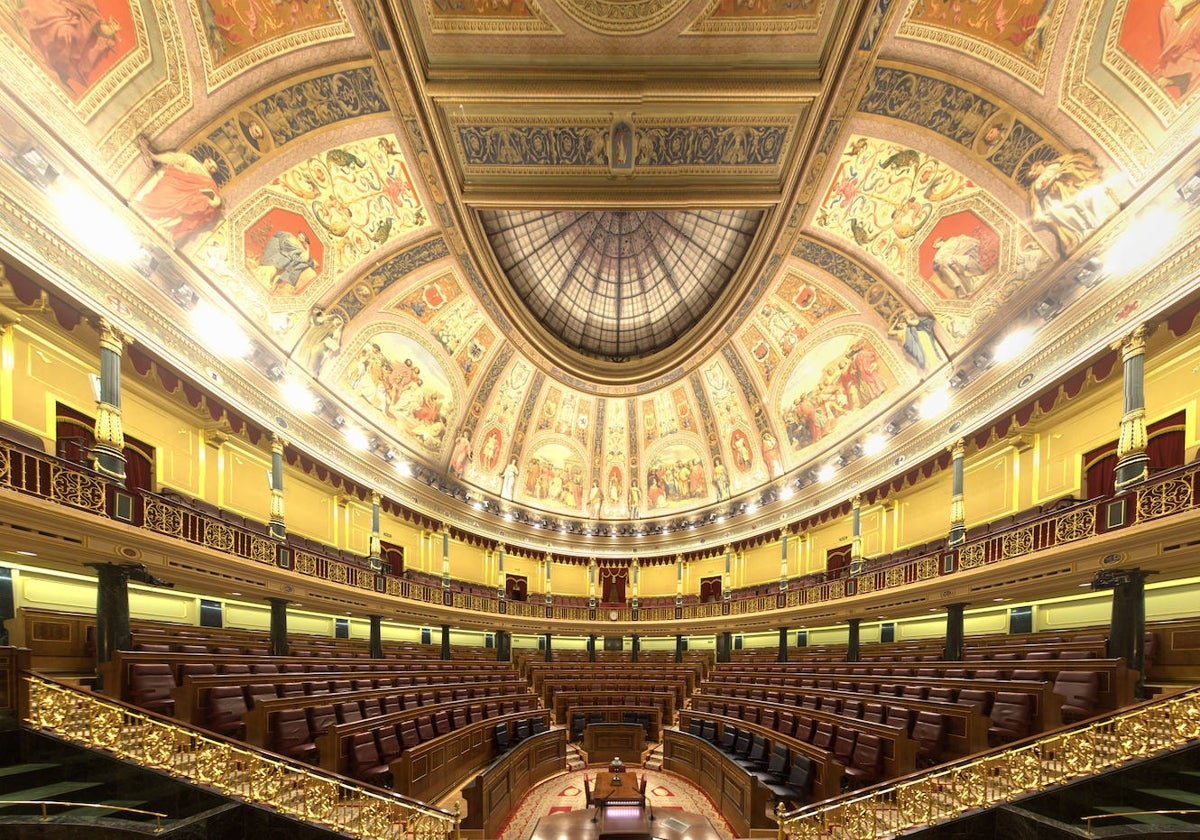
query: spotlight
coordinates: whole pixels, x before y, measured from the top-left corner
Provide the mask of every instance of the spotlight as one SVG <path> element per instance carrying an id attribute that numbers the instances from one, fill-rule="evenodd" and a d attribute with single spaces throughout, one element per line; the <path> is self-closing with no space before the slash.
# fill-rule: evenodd
<path id="1" fill-rule="evenodd" d="M 1034 313 L 1045 321 L 1049 321 L 1061 311 L 1061 303 L 1053 298 L 1046 298 L 1038 302 L 1034 307 Z"/>
<path id="2" fill-rule="evenodd" d="M 954 389 L 958 389 L 968 384 L 969 378 L 965 370 L 961 369 L 957 371 L 950 377 L 949 382 L 950 387 Z"/>
<path id="3" fill-rule="evenodd" d="M 392 448 L 387 448 L 382 455 L 383 459 L 387 462 L 393 462 L 397 456 L 396 452 Z"/>
<path id="4" fill-rule="evenodd" d="M 1179 196 L 1184 202 L 1195 205 L 1200 201 L 1200 172 L 1196 172 L 1183 183 L 1177 190 Z"/>
<path id="5" fill-rule="evenodd" d="M 1105 275 L 1103 262 L 1098 258 L 1092 257 L 1084 264 L 1076 276 L 1076 281 L 1081 285 L 1087 288 L 1091 288 L 1097 285 L 1103 280 Z"/>

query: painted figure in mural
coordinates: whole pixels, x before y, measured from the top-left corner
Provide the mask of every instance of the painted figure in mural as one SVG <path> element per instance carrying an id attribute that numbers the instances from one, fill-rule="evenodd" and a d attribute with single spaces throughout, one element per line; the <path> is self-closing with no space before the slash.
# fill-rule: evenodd
<path id="1" fill-rule="evenodd" d="M 761 453 L 768 472 L 768 480 L 773 480 L 782 474 L 783 470 L 778 442 L 772 433 L 764 431 L 761 442 Z"/>
<path id="2" fill-rule="evenodd" d="M 1200 7 L 1191 0 L 1165 0 L 1159 12 L 1159 23 L 1161 42 L 1160 58 L 1156 73 L 1158 84 L 1165 89 L 1176 88 L 1180 99 L 1185 98 L 1200 81 Z"/>
<path id="3" fill-rule="evenodd" d="M 589 519 L 599 519 L 601 512 L 603 500 L 603 494 L 599 486 L 598 480 L 594 480 L 587 499 L 587 507 Z"/>
<path id="4" fill-rule="evenodd" d="M 471 458 L 471 446 L 469 438 L 463 433 L 460 433 L 456 439 L 452 451 L 450 461 L 450 469 L 457 476 L 462 477 Z"/>
<path id="5" fill-rule="evenodd" d="M 713 475 L 713 483 L 715 490 L 717 501 L 728 498 L 730 493 L 730 486 L 728 472 L 722 462 L 721 457 L 714 458 Z"/>
<path id="6" fill-rule="evenodd" d="M 318 265 L 309 252 L 309 237 L 302 231 L 295 234 L 281 230 L 275 232 L 264 247 L 262 256 L 259 261 L 259 273 L 262 280 L 274 288 L 289 287 L 294 290 L 302 280 L 306 282 L 314 277 Z"/>
<path id="7" fill-rule="evenodd" d="M 638 478 L 631 478 L 631 483 L 628 495 L 629 518 L 633 519 L 637 519 L 640 514 L 641 491 L 638 482 Z"/>
<path id="8" fill-rule="evenodd" d="M 1097 228 L 1119 209 L 1103 182 L 1101 169 L 1090 152 L 1083 151 L 1064 154 L 1050 161 L 1034 161 L 1028 171 L 1032 224 L 1050 229 L 1056 239 L 1061 255 L 1066 257 L 1081 244 L 1085 236 Z"/>
<path id="9" fill-rule="evenodd" d="M 734 453 L 734 458 L 736 466 L 743 471 L 749 468 L 752 464 L 752 456 L 747 438 L 744 432 L 736 429 L 732 436 L 732 442 Z"/>
<path id="10" fill-rule="evenodd" d="M 498 462 L 498 458 L 500 443 L 500 434 L 498 430 L 492 429 L 485 437 L 480 453 L 480 458 L 485 469 L 494 470 Z"/>
<path id="11" fill-rule="evenodd" d="M 311 327 L 305 337 L 303 358 L 306 365 L 313 372 L 314 376 L 319 376 L 324 365 L 330 357 L 340 352 L 345 319 L 338 313 L 329 313 L 319 309 L 313 309 L 310 318 Z"/>
<path id="12" fill-rule="evenodd" d="M 661 504 L 664 494 L 664 492 L 656 476 L 651 475 L 648 480 L 647 499 L 651 509 L 657 508 Z"/>
<path id="13" fill-rule="evenodd" d="M 937 276 L 959 298 L 966 298 L 976 290 L 976 281 L 986 273 L 980 261 L 980 240 L 966 234 L 960 234 L 946 238 L 939 237 L 933 241 L 934 253 L 932 267 Z"/>
<path id="14" fill-rule="evenodd" d="M 90 0 L 26 0 L 19 8 L 20 18 L 28 33 L 31 46 L 58 76 L 63 85 L 69 87 L 72 82 L 85 89 L 94 81 L 93 77 L 98 67 L 117 44 L 120 25 L 114 17 L 103 18 L 96 4 Z"/>
<path id="15" fill-rule="evenodd" d="M 512 500 L 518 473 L 517 458 L 513 457 L 510 462 L 504 469 L 502 473 L 502 477 L 501 498 L 508 500 Z"/>
<path id="16" fill-rule="evenodd" d="M 906 311 L 898 316 L 889 331 L 889 336 L 900 342 L 907 356 L 922 372 L 926 372 L 940 357 L 940 351 L 934 337 L 934 319 L 930 316 L 918 316 L 911 311 Z"/>
<path id="17" fill-rule="evenodd" d="M 143 214 L 158 231 L 175 243 L 179 241 L 217 217 L 220 211 L 221 199 L 213 176 L 219 170 L 216 163 L 211 157 L 200 161 L 189 155 L 178 152 L 154 153 L 144 135 L 138 137 L 138 144 L 144 158 L 159 167 L 131 202 L 131 206 Z"/>

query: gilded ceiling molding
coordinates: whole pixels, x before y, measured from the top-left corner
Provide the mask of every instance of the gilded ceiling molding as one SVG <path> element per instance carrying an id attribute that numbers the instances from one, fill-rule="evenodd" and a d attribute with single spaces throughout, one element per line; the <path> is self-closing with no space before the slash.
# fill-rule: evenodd
<path id="1" fill-rule="evenodd" d="M 1039 7 L 1018 3 L 965 4 L 935 0 L 914 0 L 898 29 L 899 36 L 947 47 L 982 61 L 990 67 L 1000 69 L 1028 85 L 1041 95 L 1044 91 L 1054 48 L 1068 4 L 1063 2 L 1043 2 Z"/>
<path id="2" fill-rule="evenodd" d="M 1170 94 L 1154 72 L 1157 56 L 1151 53 L 1138 60 L 1122 46 L 1128 28 L 1141 41 L 1155 42 L 1159 38 L 1157 12 L 1154 20 L 1131 20 L 1128 0 L 1088 0 L 1080 14 L 1081 35 L 1074 40 L 1065 64 L 1059 106 L 1083 127 L 1107 153 L 1123 167 L 1134 181 L 1140 181 L 1148 172 L 1156 159 L 1172 156 L 1193 140 L 1191 132 L 1175 130 L 1184 111 L 1182 101 Z M 1167 3 L 1162 10 L 1173 8 Z"/>
<path id="3" fill-rule="evenodd" d="M 429 20 L 431 32 L 437 34 L 474 33 L 494 35 L 561 34 L 560 30 L 545 15 L 536 0 L 525 0 L 519 3 L 497 3 L 461 4 L 447 3 L 440 0 L 424 0 L 424 7 Z"/>
<path id="4" fill-rule="evenodd" d="M 365 274 L 332 304 L 344 312 L 349 319 L 353 319 L 363 312 L 371 301 L 393 285 L 409 276 L 412 272 L 451 255 L 443 236 L 432 236 L 426 239 L 408 245 Z"/>
<path id="5" fill-rule="evenodd" d="M 744 115 L 694 115 L 674 117 L 640 114 L 616 121 L 611 114 L 583 117 L 576 114 L 529 116 L 488 115 L 450 112 L 451 134 L 465 177 L 581 176 L 644 175 L 729 175 L 777 178 L 797 133 L 798 118 L 795 113 Z"/>
<path id="6" fill-rule="evenodd" d="M 816 33 L 826 7 L 825 0 L 760 0 L 755 4 L 741 3 L 731 4 L 722 0 L 711 0 L 707 5 L 685 30 L 685 34 L 716 35 L 807 34 Z"/>
<path id="7" fill-rule="evenodd" d="M 560 7 L 583 26 L 599 34 L 612 35 L 625 35 L 642 34 L 657 29 L 681 11 L 691 0 L 559 0 Z"/>
<path id="8" fill-rule="evenodd" d="M 793 248 L 792 256 L 805 261 L 834 278 L 838 279 L 862 298 L 884 323 L 891 324 L 908 310 L 908 305 L 897 296 L 894 291 L 851 258 L 807 237 L 801 237 Z"/>
<path id="9" fill-rule="evenodd" d="M 235 177 L 273 152 L 311 133 L 354 118 L 387 113 L 389 108 L 373 64 L 358 64 L 327 71 L 297 80 L 293 75 L 288 83 L 257 92 L 253 96 L 229 107 L 221 119 L 197 133 L 199 139 L 186 150 L 194 156 L 208 155 L 225 162 L 231 177 Z M 311 108 L 311 102 L 322 102 L 321 108 Z"/>
<path id="10" fill-rule="evenodd" d="M 347 20 L 341 0 L 322 0 L 305 4 L 257 3 L 250 0 L 236 0 L 224 8 L 232 7 L 234 13 L 217 15 L 207 0 L 186 0 L 196 33 L 206 88 L 209 93 L 261 63 L 301 48 L 349 38 L 354 34 Z"/>

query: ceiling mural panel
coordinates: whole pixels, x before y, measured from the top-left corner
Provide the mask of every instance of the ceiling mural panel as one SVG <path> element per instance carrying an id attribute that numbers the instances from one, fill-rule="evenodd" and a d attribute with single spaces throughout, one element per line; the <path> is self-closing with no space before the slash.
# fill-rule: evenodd
<path id="1" fill-rule="evenodd" d="M 257 63 L 275 58 L 294 49 L 350 37 L 352 33 L 340 0 L 294 0 L 288 3 L 257 0 L 188 0 L 189 11 L 198 36 L 205 81 L 209 92 L 250 69 Z"/>
<path id="2" fill-rule="evenodd" d="M 200 145 L 223 160 L 230 178 L 238 176 L 249 167 L 307 134 L 351 119 L 388 112 L 389 108 L 381 89 L 377 72 L 372 65 L 350 66 L 289 83 L 258 94 L 230 108 L 231 113 L 205 132 Z M 312 102 L 321 102 L 320 108 L 311 107 Z"/>
<path id="3" fill-rule="evenodd" d="M 192 105 L 188 71 L 174 7 L 126 0 L 23 0 L 6 5 L 7 14 L 0 14 L 0 80 L 22 95 L 30 106 L 93 166 L 115 178 L 139 153 L 133 139 L 140 135 L 152 136 L 175 120 Z"/>
<path id="4" fill-rule="evenodd" d="M 711 0 L 703 11 L 687 28 L 687 33 L 706 34 L 792 34 L 816 32 L 826 4 L 823 0 L 759 0 L 751 3 L 732 0 Z"/>
<path id="5" fill-rule="evenodd" d="M 774 410 L 784 426 L 785 437 L 779 450 L 787 468 L 803 463 L 808 450 L 821 444 L 823 440 L 860 425 L 867 415 L 877 413 L 883 397 L 901 383 L 896 372 L 905 373 L 896 363 L 891 349 L 877 343 L 866 330 L 857 330 L 822 339 L 814 345 L 810 344 L 785 374 L 785 383 L 778 390 Z"/>
<path id="6" fill-rule="evenodd" d="M 453 425 L 459 413 L 461 389 L 457 378 L 447 373 L 442 354 L 423 345 L 424 334 L 381 323 L 372 326 L 355 337 L 356 349 L 352 349 L 334 381 L 334 386 L 353 408 L 377 425 L 396 435 L 409 449 L 437 455 L 448 444 L 447 429 Z"/>
<path id="7" fill-rule="evenodd" d="M 1087 0 L 1081 23 L 1082 33 L 1090 39 L 1076 39 L 1065 66 L 1061 107 L 1084 126 L 1136 182 L 1160 159 L 1175 154 L 1193 135 L 1197 119 L 1195 89 L 1189 65 L 1200 57 L 1195 31 L 1200 24 L 1193 7 L 1170 2 L 1158 3 L 1123 0 Z"/>
<path id="8" fill-rule="evenodd" d="M 898 276 L 903 276 L 909 254 L 927 227 L 937 208 L 944 203 L 971 195 L 979 189 L 968 177 L 930 155 L 892 143 L 862 136 L 851 137 L 835 169 L 832 181 L 817 211 L 816 224 L 827 232 L 839 237 Z"/>
<path id="9" fill-rule="evenodd" d="M 501 2 L 448 2 L 444 0 L 424 0 L 424 8 L 432 33 L 537 34 L 558 33 L 558 28 L 548 21 L 536 0 L 505 0 Z"/>
<path id="10" fill-rule="evenodd" d="M 1044 91 L 1050 61 L 1068 3 L 1051 0 L 986 0 L 974 3 L 957 0 L 914 0 L 901 25 L 898 34 L 959 50 L 1007 72 L 1028 84 L 1040 93 Z"/>
<path id="11" fill-rule="evenodd" d="M 595 32 L 608 35 L 630 35 L 648 32 L 661 26 L 677 14 L 690 0 L 560 0 L 560 7 L 582 25 Z"/>

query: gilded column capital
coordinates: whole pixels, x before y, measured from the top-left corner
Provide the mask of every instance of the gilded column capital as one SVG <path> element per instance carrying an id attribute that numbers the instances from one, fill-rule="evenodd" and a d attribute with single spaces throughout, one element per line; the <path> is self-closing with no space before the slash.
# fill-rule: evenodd
<path id="1" fill-rule="evenodd" d="M 965 438 L 959 438 L 955 443 L 948 447 L 948 450 L 954 459 L 962 459 L 965 454 Z"/>
<path id="2" fill-rule="evenodd" d="M 862 495 L 859 493 L 857 493 L 851 498 L 852 508 L 857 510 L 861 507 L 862 501 Z"/>
<path id="3" fill-rule="evenodd" d="M 118 327 L 102 315 L 98 322 L 100 344 L 102 349 L 106 349 L 118 355 L 122 354 L 125 345 L 132 344 L 132 340 Z"/>
<path id="4" fill-rule="evenodd" d="M 371 503 L 373 507 L 381 505 L 382 499 L 382 495 L 376 490 L 372 490 L 370 498 L 371 498 Z"/>
<path id="5" fill-rule="evenodd" d="M 1143 322 L 1121 339 L 1111 345 L 1112 349 L 1120 351 L 1123 363 L 1136 356 L 1145 354 L 1145 346 L 1146 326 Z"/>
<path id="6" fill-rule="evenodd" d="M 286 445 L 287 445 L 285 439 L 276 433 L 272 433 L 271 438 L 271 448 L 273 453 L 282 454 Z"/>

